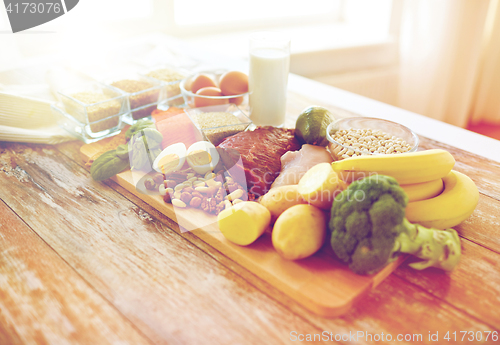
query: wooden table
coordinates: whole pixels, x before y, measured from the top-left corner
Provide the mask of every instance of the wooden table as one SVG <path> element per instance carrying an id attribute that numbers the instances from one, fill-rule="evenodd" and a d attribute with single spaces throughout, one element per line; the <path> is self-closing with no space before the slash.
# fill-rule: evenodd
<path id="1" fill-rule="evenodd" d="M 351 344 L 384 343 L 389 335 L 400 343 L 429 343 L 429 334 L 440 343 L 482 343 L 477 340 L 481 336 L 484 343 L 499 343 L 500 321 L 500 182 L 500 163 L 482 157 L 424 137 L 420 131 L 422 148 L 443 148 L 450 151 L 457 161 L 455 169 L 471 177 L 481 191 L 479 205 L 471 217 L 456 228 L 462 238 L 463 258 L 458 266 L 450 275 L 434 269 L 415 271 L 404 264 L 344 316 L 333 319 L 319 317 L 306 310 L 277 290 L 190 233 L 175 232 L 176 224 L 112 181 L 99 183 L 92 180 L 79 155 L 80 141 L 75 141 L 55 146 L 0 142 L 0 344 L 270 344 L 293 343 L 313 337 L 335 343 Z M 341 101 L 313 98 L 290 90 L 288 106 L 288 124 L 308 105 L 317 104 L 336 110 Z M 294 79 L 295 90 L 300 80 Z M 443 339 L 448 334 L 450 341 Z"/>

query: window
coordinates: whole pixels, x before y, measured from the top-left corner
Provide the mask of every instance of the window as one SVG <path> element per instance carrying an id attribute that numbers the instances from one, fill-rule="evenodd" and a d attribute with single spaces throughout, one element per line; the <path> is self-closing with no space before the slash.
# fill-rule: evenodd
<path id="1" fill-rule="evenodd" d="M 244 1 L 240 0 L 221 0 L 213 1 L 191 0 L 173 0 L 173 8 L 172 25 L 165 28 L 165 32 L 187 40 L 201 49 L 218 52 L 229 58 L 234 57 L 245 58 L 248 53 L 248 42 L 245 37 L 252 31 L 270 29 L 284 31 L 291 37 L 292 69 L 295 73 L 310 76 L 347 70 L 355 70 L 360 66 L 371 67 L 375 64 L 387 65 L 397 59 L 397 42 L 394 38 L 394 20 L 398 15 L 394 8 L 399 1 L 387 0 L 349 0 L 327 1 L 323 0 L 291 1 L 278 0 L 266 2 L 275 4 L 271 7 L 264 5 L 265 0 Z M 196 3 L 202 4 L 203 11 L 194 10 Z M 216 7 L 210 7 L 216 2 L 218 6 L 227 5 L 223 11 Z"/>
<path id="2" fill-rule="evenodd" d="M 210 1 L 202 0 L 174 0 L 174 19 L 176 27 L 186 29 L 191 26 L 198 27 L 216 24 L 218 27 L 229 26 L 234 29 L 235 23 L 239 27 L 271 26 L 297 23 L 339 20 L 341 0 L 310 0 L 306 1 L 300 0 L 276 0 L 272 1 L 266 0 L 214 0 Z"/>

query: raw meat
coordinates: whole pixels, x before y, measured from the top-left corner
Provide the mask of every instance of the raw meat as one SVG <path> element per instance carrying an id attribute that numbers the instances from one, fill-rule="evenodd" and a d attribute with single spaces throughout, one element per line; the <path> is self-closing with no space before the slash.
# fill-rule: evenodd
<path id="1" fill-rule="evenodd" d="M 314 145 L 304 144 L 300 150 L 287 152 L 281 157 L 281 172 L 274 182 L 271 188 L 288 185 L 298 184 L 300 179 L 310 168 L 319 163 L 327 162 L 330 163 L 333 161 L 331 156 L 327 150 L 323 147 Z"/>
<path id="2" fill-rule="evenodd" d="M 281 170 L 281 163 L 280 159 L 282 155 L 289 151 L 294 151 L 299 149 L 300 145 L 294 134 L 294 130 L 288 129 L 269 127 L 260 127 L 253 131 L 244 131 L 223 140 L 218 147 L 222 159 L 227 169 L 233 166 L 237 167 L 241 174 L 231 174 L 240 178 L 245 177 L 249 193 L 254 195 L 256 198 L 266 193 Z"/>

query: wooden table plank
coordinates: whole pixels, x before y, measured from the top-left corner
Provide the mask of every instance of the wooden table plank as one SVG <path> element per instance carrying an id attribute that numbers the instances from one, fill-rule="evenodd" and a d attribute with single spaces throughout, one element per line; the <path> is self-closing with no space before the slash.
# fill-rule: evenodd
<path id="1" fill-rule="evenodd" d="M 229 343 L 254 344 L 265 338 L 272 343 L 286 343 L 291 329 L 306 333 L 316 333 L 318 329 L 250 285 L 244 280 L 214 260 L 160 222 L 156 222 L 146 213 L 105 185 L 92 181 L 86 170 L 48 146 L 40 146 L 2 143 L 3 151 L 0 155 L 0 197 L 47 243 L 90 284 L 155 343 L 195 343 L 204 338 L 204 343 L 224 344 Z M 16 167 L 12 170 L 11 157 L 16 161 Z"/>
<path id="2" fill-rule="evenodd" d="M 500 201 L 480 194 L 479 203 L 472 215 L 466 220 L 459 225 L 455 227 L 460 236 L 491 250 L 500 253 Z"/>
<path id="3" fill-rule="evenodd" d="M 429 286 L 418 284 L 418 280 L 411 280 L 412 283 L 419 287 L 428 294 L 436 297 L 436 303 L 441 304 L 448 301 L 452 311 L 456 309 L 458 315 L 461 313 L 474 315 L 479 320 L 485 320 L 482 329 L 492 328 L 499 314 L 484 305 L 476 305 L 473 300 L 469 299 L 468 304 L 464 304 L 460 299 L 460 295 L 469 293 L 472 289 L 475 291 L 480 291 L 474 283 L 470 284 L 465 273 L 469 268 L 469 264 L 475 261 L 470 259 L 458 266 L 463 269 L 458 274 L 458 268 L 453 274 L 457 273 L 457 279 L 460 283 L 456 284 L 447 274 L 441 271 L 435 270 L 416 271 L 409 268 L 404 268 L 406 273 L 407 270 L 409 275 L 413 274 L 418 277 L 426 277 L 429 273 L 435 280 L 436 284 L 440 286 L 452 286 L 454 294 L 448 299 L 442 299 L 446 297 L 444 292 L 436 293 L 436 288 L 430 288 Z M 483 256 L 488 258 L 491 263 L 499 259 L 498 254 L 477 246 L 467 241 L 468 249 L 464 249 L 464 255 L 474 258 L 478 256 Z M 493 266 L 486 270 L 478 270 L 472 273 L 472 279 L 487 281 L 493 281 L 498 280 L 497 270 Z M 474 223 L 478 221 L 485 225 L 484 219 L 478 216 L 474 215 L 469 220 L 457 228 L 460 232 L 472 227 L 469 223 Z M 497 285 L 493 285 L 484 290 L 485 301 L 489 301 L 489 296 L 493 296 L 500 295 L 500 291 L 496 290 Z M 491 199 L 483 205 L 500 205 L 498 201 Z M 433 318 L 429 318 L 430 322 L 426 325 L 432 330 L 435 322 Z M 226 259 L 224 263 L 230 267 L 235 270 L 234 263 L 228 263 Z M 134 199 L 134 203 L 138 202 L 133 196 L 129 195 L 125 192 L 125 197 Z M 473 324 L 478 321 L 473 318 L 469 318 L 467 322 Z M 254 283 L 258 280 L 254 277 L 245 277 Z M 213 254 L 219 260 L 223 260 L 220 255 Z M 482 194 L 481 200 L 490 199 Z M 147 205 L 141 204 L 139 200 L 139 207 L 147 207 Z M 290 300 L 282 302 L 290 306 Z M 279 292 L 273 297 L 280 299 Z M 210 251 L 209 245 L 202 249 Z M 269 291 L 267 286 L 261 290 Z M 321 323 L 317 325 L 322 327 L 325 326 Z M 302 315 L 304 310 L 299 309 Z M 119 192 L 124 192 L 120 187 Z M 405 279 L 405 275 L 400 276 Z M 378 330 L 375 327 L 373 331 Z M 439 285 L 440 281 L 443 285 Z"/>
<path id="4" fill-rule="evenodd" d="M 152 344 L 126 319 L 92 288 L 2 202 L 0 201 L 0 272 L 0 344 L 34 343 L 45 344 L 61 344 L 65 343 L 84 344 Z"/>
<path id="5" fill-rule="evenodd" d="M 372 314 L 366 314 L 366 312 L 362 315 L 358 315 L 354 318 L 360 317 L 365 320 L 362 329 L 368 331 L 377 332 L 390 329 L 389 327 L 394 321 L 392 315 L 386 315 L 381 317 L 381 315 L 375 316 L 375 312 Z M 311 321 L 317 322 L 317 326 L 322 328 L 326 330 L 336 331 L 338 332 L 342 330 L 342 323 L 338 320 L 332 320 L 325 321 L 324 319 L 318 318 L 313 315 L 308 315 L 306 311 L 301 311 L 300 315 L 307 315 L 307 319 Z M 405 329 L 405 327 L 399 328 L 402 330 L 410 331 L 414 328 L 415 317 L 408 322 Z M 398 304 L 406 303 L 408 300 L 407 296 L 401 295 L 400 300 L 395 300 L 393 305 Z M 424 323 L 423 327 L 427 327 L 431 330 L 435 322 L 432 318 L 427 318 L 428 323 Z M 392 290 L 389 290 L 384 298 L 389 298 L 392 294 Z M 470 319 L 466 322 L 472 324 L 478 323 L 474 319 Z M 384 284 L 377 290 L 379 294 L 381 290 L 386 285 Z M 467 320 L 467 316 L 462 316 L 458 315 L 459 319 L 464 318 Z M 385 328 L 381 325 L 382 321 L 386 322 Z M 41 169 L 39 167 L 35 170 L 41 170 L 43 171 L 48 169 Z M 488 326 L 484 325 L 480 327 L 482 329 Z M 352 317 L 352 313 L 345 317 Z M 96 198 L 88 198 L 90 201 Z M 368 319 L 373 318 L 371 322 Z M 428 297 L 428 298 L 432 299 L 432 296 Z M 73 168 L 73 170 L 79 170 L 74 168 Z M 90 180 L 91 186 L 93 184 Z"/>
<path id="6" fill-rule="evenodd" d="M 500 258 L 498 254 L 484 249 L 478 245 L 467 240 L 462 240 L 463 255 L 459 264 L 450 274 L 436 269 L 429 269 L 422 271 L 416 271 L 405 265 L 396 270 L 395 275 L 404 279 L 445 301 L 468 314 L 473 316 L 494 328 L 500 328 L 500 310 L 494 306 L 500 305 L 500 277 L 498 273 Z"/>
<path id="7" fill-rule="evenodd" d="M 470 280 L 478 279 L 474 274 L 468 279 L 467 270 L 473 268 L 476 258 L 483 258 L 487 262 L 498 262 L 498 254 L 481 246 L 488 245 L 494 250 L 498 252 L 498 243 L 489 238 L 495 234 L 495 223 L 494 214 L 498 214 L 497 191 L 490 181 L 494 177 L 491 169 L 496 169 L 495 165 L 483 165 L 484 171 L 473 177 L 483 194 L 476 214 L 458 228 L 461 235 L 480 245 L 468 242 L 464 243 L 464 255 L 470 255 L 471 261 L 462 261 L 456 272 L 446 279 L 441 278 L 433 280 L 435 271 L 429 270 L 418 272 L 404 267 L 382 284 L 365 299 L 363 303 L 343 317 L 332 320 L 323 319 L 306 311 L 282 294 L 197 238 L 188 233 L 181 235 L 196 246 L 189 244 L 184 248 L 200 248 L 211 256 L 222 272 L 228 272 L 241 280 L 242 287 L 231 285 L 230 291 L 240 295 L 250 283 L 250 290 L 264 291 L 263 299 L 276 311 L 273 316 L 281 320 L 300 315 L 299 319 L 306 321 L 309 332 L 319 332 L 324 331 L 338 333 L 360 330 L 374 334 L 418 331 L 424 335 L 430 331 L 491 330 L 498 322 L 498 313 L 486 308 L 488 300 L 498 301 L 492 297 L 497 292 L 495 285 L 481 286 Z M 156 240 L 158 235 L 165 236 L 174 236 L 173 232 L 161 224 L 173 225 L 173 223 L 113 182 L 105 182 L 143 210 L 135 209 L 138 215 L 130 214 L 129 217 L 154 217 L 147 226 L 130 219 L 125 223 L 148 228 L 151 238 Z M 77 178 L 84 181 L 85 172 L 73 166 L 82 164 L 78 155 L 79 141 L 57 146 L 58 150 L 75 161 L 70 163 L 58 156 L 55 161 L 64 161 L 68 172 L 72 169 L 83 175 Z M 104 272 L 87 272 L 88 268 L 79 268 L 92 278 L 92 285 L 97 287 L 97 291 L 106 291 L 105 297 L 112 294 L 125 298 L 131 296 L 120 289 L 116 290 L 117 284 L 110 286 L 100 282 Z M 96 184 L 90 180 L 83 184 L 105 199 L 120 205 L 127 205 L 127 202 L 118 197 L 101 184 Z M 482 277 L 496 281 L 495 266 L 484 264 L 476 273 Z M 476 305 L 470 295 L 462 302 L 459 295 L 466 294 L 472 288 L 480 296 L 485 296 L 485 302 Z M 480 157 L 456 166 L 468 175 L 474 171 L 474 165 L 481 161 Z M 271 338 L 281 342 L 287 342 L 292 327 L 285 330 L 283 325 L 278 329 L 279 337 Z M 49 162 L 33 161 L 32 165 L 41 163 L 46 179 L 54 178 L 52 170 L 48 169 Z M 162 265 L 155 263 L 151 266 L 147 264 L 152 257 L 140 255 L 144 263 L 143 270 L 149 271 Z M 303 110 L 304 99 L 298 98 L 290 102 L 292 108 Z M 203 311 L 208 315 L 218 315 L 219 311 L 213 311 L 209 308 L 199 308 L 197 312 Z M 114 244 L 121 248 L 131 246 L 127 239 Z M 71 236 L 53 240 L 64 247 L 64 240 L 68 240 Z M 263 308 L 258 304 L 249 306 L 249 310 L 258 311 Z M 21 194 L 9 200 L 16 202 L 23 199 Z M 229 310 L 226 313 L 238 316 L 240 312 Z M 167 244 L 161 241 L 154 249 L 161 248 Z M 161 300 L 158 305 L 161 309 L 167 304 Z M 51 237 L 47 229 L 42 229 L 46 237 Z M 145 274 L 141 277 L 149 282 L 151 278 Z M 208 323 L 200 323 L 200 329 L 207 327 Z M 84 198 L 91 200 L 96 198 L 84 194 Z M 107 239 L 116 242 L 116 234 Z M 248 332 L 248 328 L 241 328 L 241 334 Z M 74 265 L 79 266 L 78 258 L 74 258 Z M 453 154 L 463 158 L 461 151 Z M 483 195 L 487 193 L 492 197 L 492 201 Z M 264 329 L 261 334 L 267 334 L 270 330 Z M 424 138 L 422 147 L 428 148 Z M 144 241 L 140 246 L 150 247 Z M 182 310 L 190 315 L 194 311 Z M 57 200 L 60 201 L 71 196 L 65 196 Z M 34 182 L 45 179 L 41 176 Z M 482 219 L 488 214 L 491 219 Z M 231 340 L 239 339 L 235 334 Z M 140 324 L 141 318 L 134 318 Z M 106 214 L 111 210 L 107 209 L 102 214 Z M 35 199 L 43 202 L 43 197 Z M 481 226 L 487 223 L 486 230 Z M 99 210 L 95 204 L 92 209 Z M 36 225 L 41 222 L 32 220 Z M 22 173 L 16 175 L 22 179 Z M 429 142 L 429 145 L 440 145 Z M 126 231 L 126 237 L 131 235 Z"/>
<path id="8" fill-rule="evenodd" d="M 393 318 L 391 323 L 385 326 L 385 320 L 379 320 L 381 329 L 385 328 L 392 334 L 402 333 L 415 334 L 423 334 L 425 343 L 429 343 L 428 334 L 437 332 L 441 333 L 440 344 L 444 343 L 442 336 L 448 331 L 472 330 L 477 331 L 493 331 L 498 330 L 468 315 L 454 306 L 437 298 L 425 291 L 400 279 L 393 274 L 387 280 L 366 299 L 366 303 L 357 307 L 351 314 L 346 316 L 344 320 L 350 327 L 363 329 L 365 320 L 377 319 L 377 315 L 391 314 Z M 413 326 L 408 327 L 409 323 Z"/>

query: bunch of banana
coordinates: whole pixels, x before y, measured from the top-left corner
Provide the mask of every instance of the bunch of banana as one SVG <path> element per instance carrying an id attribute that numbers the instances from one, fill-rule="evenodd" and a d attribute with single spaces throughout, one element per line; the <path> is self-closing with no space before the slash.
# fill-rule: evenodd
<path id="1" fill-rule="evenodd" d="M 466 219 L 472 214 L 478 203 L 479 197 L 479 193 L 477 188 L 473 181 L 467 176 L 457 171 L 451 170 L 448 175 L 443 178 L 444 190 L 438 195 L 431 198 L 418 201 L 409 202 L 406 208 L 406 218 L 411 222 L 418 223 L 426 227 L 431 227 L 439 229 L 445 229 L 456 226 Z"/>
<path id="2" fill-rule="evenodd" d="M 391 176 L 396 178 L 409 197 L 409 202 L 406 209 L 406 217 L 411 222 L 418 223 L 424 226 L 444 229 L 455 226 L 470 216 L 477 205 L 479 197 L 478 189 L 472 180 L 467 176 L 452 169 L 455 163 L 453 156 L 447 151 L 438 149 L 417 152 L 388 155 L 372 155 L 353 157 L 332 163 L 333 168 L 343 180 L 354 180 L 375 173 Z"/>

